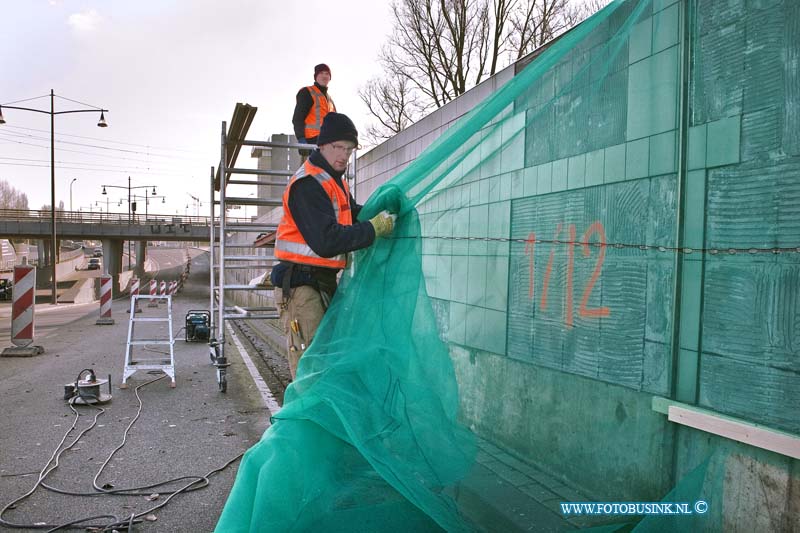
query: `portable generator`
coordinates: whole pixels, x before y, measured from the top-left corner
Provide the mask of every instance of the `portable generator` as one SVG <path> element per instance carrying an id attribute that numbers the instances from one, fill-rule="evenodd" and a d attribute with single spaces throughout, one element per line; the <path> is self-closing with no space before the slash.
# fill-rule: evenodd
<path id="1" fill-rule="evenodd" d="M 210 335 L 210 312 L 206 310 L 191 310 L 186 314 L 185 325 L 185 338 L 186 342 L 208 342 Z"/>

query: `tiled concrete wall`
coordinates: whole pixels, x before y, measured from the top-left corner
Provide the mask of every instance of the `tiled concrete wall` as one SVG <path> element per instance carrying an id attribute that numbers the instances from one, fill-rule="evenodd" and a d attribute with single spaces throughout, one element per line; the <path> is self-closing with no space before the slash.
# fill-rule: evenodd
<path id="1" fill-rule="evenodd" d="M 636 1 L 630 1 L 580 49 L 570 53 L 516 101 L 501 129 L 486 128 L 478 149 L 464 159 L 457 177 L 417 206 L 424 236 L 464 237 L 471 240 L 423 239 L 423 269 L 444 339 L 449 343 L 460 382 L 463 414 L 479 433 L 524 455 L 548 462 L 566 478 L 599 492 L 613 485 L 616 494 L 632 498 L 662 493 L 671 487 L 663 472 L 674 466 L 680 475 L 703 459 L 694 448 L 707 437 L 703 432 L 682 429 L 680 446 L 664 417 L 651 411 L 647 400 L 656 393 L 797 434 L 800 382 L 797 378 L 797 320 L 798 254 L 739 257 L 695 253 L 682 256 L 679 279 L 675 252 L 656 248 L 678 245 L 679 198 L 683 197 L 683 247 L 790 246 L 798 239 L 800 115 L 797 66 L 800 4 L 787 0 L 757 2 L 701 0 L 692 3 L 691 71 L 682 70 L 681 0 L 653 0 L 617 50 L 603 47 Z M 375 188 L 402 170 L 465 112 L 514 76 L 510 68 L 360 158 L 358 200 L 363 203 Z M 598 236 L 597 227 L 603 228 L 606 243 L 631 243 L 632 247 L 607 247 L 603 269 L 593 278 L 599 250 L 570 249 L 564 241 Z M 605 455 L 600 463 L 589 444 L 602 442 Z M 770 455 L 739 445 L 735 451 L 758 457 Z M 689 97 L 682 102 L 682 75 L 689 81 Z M 677 328 L 681 347 L 674 361 L 673 335 Z M 533 232 L 537 239 L 560 241 L 555 244 L 525 242 Z M 777 461 L 785 473 L 794 463 L 784 457 Z M 680 110 L 687 109 L 688 127 L 681 127 Z M 678 175 L 685 143 L 685 178 Z M 547 303 L 542 299 L 546 278 L 549 282 Z"/>
<path id="2" fill-rule="evenodd" d="M 356 196 L 356 200 L 363 204 L 376 188 L 390 179 L 402 170 L 456 121 L 513 77 L 515 67 L 512 65 L 468 91 L 459 98 L 434 111 L 410 127 L 362 155 L 358 158 Z"/>

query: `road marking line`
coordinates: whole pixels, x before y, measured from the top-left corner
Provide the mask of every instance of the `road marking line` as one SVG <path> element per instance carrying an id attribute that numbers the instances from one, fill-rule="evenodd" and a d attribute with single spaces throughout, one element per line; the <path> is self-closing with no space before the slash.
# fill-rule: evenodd
<path id="1" fill-rule="evenodd" d="M 261 396 L 264 403 L 273 416 L 280 410 L 280 406 L 275 399 L 269 387 L 260 375 L 258 371 L 243 345 L 236 335 L 230 324 L 226 324 L 226 328 L 231 338 L 239 351 L 246 366 Z"/>

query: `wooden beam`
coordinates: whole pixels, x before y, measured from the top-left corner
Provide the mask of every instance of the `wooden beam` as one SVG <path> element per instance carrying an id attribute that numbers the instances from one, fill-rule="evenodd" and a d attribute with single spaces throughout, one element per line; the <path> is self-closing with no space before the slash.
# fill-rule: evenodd
<path id="1" fill-rule="evenodd" d="M 758 426 L 742 421 L 716 414 L 712 412 L 673 404 L 668 407 L 668 420 L 690 427 L 790 457 L 800 460 L 800 437 L 787 433 Z"/>

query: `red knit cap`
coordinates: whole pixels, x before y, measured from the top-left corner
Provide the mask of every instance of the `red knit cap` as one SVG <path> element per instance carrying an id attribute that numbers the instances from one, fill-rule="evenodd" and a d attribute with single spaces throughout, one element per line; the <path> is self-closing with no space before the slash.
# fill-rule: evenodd
<path id="1" fill-rule="evenodd" d="M 321 63 L 323 64 L 319 64 L 314 67 L 314 78 L 316 79 L 317 75 L 321 72 L 327 71 L 331 75 L 331 71 L 327 64 Z"/>

